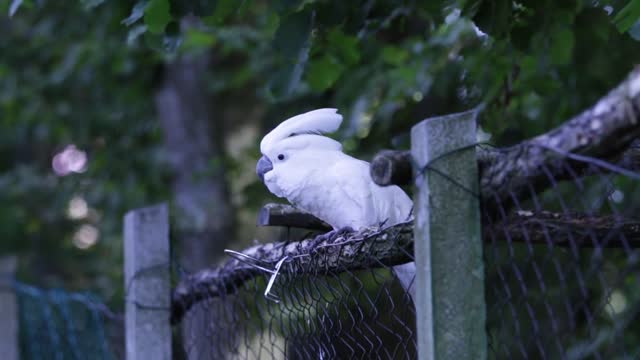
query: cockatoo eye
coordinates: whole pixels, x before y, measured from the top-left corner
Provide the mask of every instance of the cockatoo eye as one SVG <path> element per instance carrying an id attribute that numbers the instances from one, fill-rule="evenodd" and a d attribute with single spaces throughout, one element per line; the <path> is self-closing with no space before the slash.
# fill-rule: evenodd
<path id="1" fill-rule="evenodd" d="M 282 154 L 280 154 L 277 156 L 278 160 L 284 160 L 285 158 L 286 157 Z"/>

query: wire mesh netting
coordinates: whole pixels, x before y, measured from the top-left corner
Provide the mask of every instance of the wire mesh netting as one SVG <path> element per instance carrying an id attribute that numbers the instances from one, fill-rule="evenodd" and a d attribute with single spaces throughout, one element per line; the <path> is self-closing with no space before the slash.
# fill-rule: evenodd
<path id="1" fill-rule="evenodd" d="M 124 338 L 122 316 L 114 314 L 92 294 L 69 292 L 59 289 L 47 290 L 17 282 L 12 286 L 17 298 L 19 318 L 20 359 L 46 359 L 124 359 Z"/>
<path id="2" fill-rule="evenodd" d="M 482 198 L 482 230 L 484 245 L 486 303 L 489 359 L 631 359 L 640 357 L 640 328 L 637 317 L 640 306 L 640 270 L 638 266 L 640 177 L 637 156 L 616 157 L 616 163 L 567 154 L 537 168 L 545 179 L 537 178 L 515 190 L 468 195 Z M 328 239 L 288 239 L 280 243 L 260 245 L 237 254 L 223 266 L 183 277 L 174 293 L 172 313 L 181 339 L 180 355 L 192 359 L 334 359 L 353 358 L 416 359 L 416 332 L 412 277 L 407 282 L 397 265 L 412 261 L 412 222 L 381 230 L 353 234 L 336 234 Z M 637 144 L 629 150 L 638 152 Z"/>
<path id="3" fill-rule="evenodd" d="M 256 248 L 244 252 L 262 260 L 257 265 L 275 271 L 271 274 L 235 259 L 210 274 L 197 278 L 199 288 L 190 288 L 189 293 L 209 298 L 191 308 L 182 319 L 182 354 L 191 359 L 247 358 L 251 359 L 368 358 L 415 358 L 415 311 L 410 295 L 396 279 L 390 266 L 411 259 L 409 243 L 411 228 L 409 224 L 391 233 L 370 233 L 358 239 L 338 235 L 326 242 L 315 244 L 309 240 L 285 242 Z M 187 296 L 186 301 L 194 300 Z"/>
<path id="4" fill-rule="evenodd" d="M 542 184 L 528 184 L 526 191 L 509 193 L 496 199 L 494 208 L 484 208 L 483 228 L 485 241 L 486 291 L 490 353 L 493 358 L 568 359 L 635 359 L 640 357 L 640 329 L 637 316 L 640 309 L 640 270 L 638 266 L 638 248 L 640 237 L 640 177 L 634 157 L 622 157 L 624 161 L 614 164 L 595 159 L 567 160 L 541 168 L 546 178 Z"/>

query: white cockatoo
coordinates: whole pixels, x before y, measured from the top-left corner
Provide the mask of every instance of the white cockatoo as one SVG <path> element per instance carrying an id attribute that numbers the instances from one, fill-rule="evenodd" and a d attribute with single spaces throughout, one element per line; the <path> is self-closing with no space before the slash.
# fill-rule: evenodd
<path id="1" fill-rule="evenodd" d="M 397 186 L 381 187 L 372 181 L 369 171 L 369 163 L 352 157 L 342 152 L 341 143 L 319 134 L 336 132 L 342 121 L 342 115 L 338 114 L 336 109 L 327 108 L 315 110 L 287 119 L 265 136 L 260 145 L 262 156 L 257 163 L 256 171 L 271 193 L 287 200 L 296 207 L 312 214 L 332 226 L 335 232 L 345 229 L 359 230 L 370 227 L 389 226 L 410 220 L 413 203 L 404 191 Z M 394 267 L 396 273 L 407 290 L 415 272 L 414 263 Z"/>

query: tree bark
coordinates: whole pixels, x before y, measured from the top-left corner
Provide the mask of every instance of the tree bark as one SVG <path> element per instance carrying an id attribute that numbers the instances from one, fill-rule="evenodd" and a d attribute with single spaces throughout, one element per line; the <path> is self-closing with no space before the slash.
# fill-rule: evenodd
<path id="1" fill-rule="evenodd" d="M 257 225 L 260 226 L 274 226 L 291 227 L 314 230 L 318 230 L 326 232 L 332 230 L 332 227 L 309 213 L 300 210 L 291 205 L 281 204 L 272 204 L 267 204 L 259 211 Z"/>
<path id="2" fill-rule="evenodd" d="M 213 125 L 221 123 L 221 119 L 214 119 L 210 105 L 211 97 L 205 92 L 206 86 L 203 80 L 208 71 L 207 66 L 211 60 L 209 55 L 183 56 L 166 66 L 164 84 L 156 93 L 156 103 L 159 119 L 164 132 L 168 160 L 174 173 L 173 186 L 176 228 L 179 239 L 180 262 L 194 270 L 209 266 L 222 253 L 225 246 L 233 240 L 234 218 L 222 161 L 224 157 L 222 141 L 223 137 Z"/>
<path id="3" fill-rule="evenodd" d="M 375 183 L 381 186 L 398 185 L 400 186 L 409 185 L 413 178 L 411 174 L 405 170 L 407 166 L 411 166 L 412 161 L 410 151 L 398 150 L 383 150 L 376 154 L 371 163 L 370 174 Z M 612 156 L 610 165 L 632 172 L 640 172 L 640 138 L 630 144 L 628 148 L 616 156 Z M 478 163 L 481 169 L 488 167 L 493 163 L 500 162 L 504 149 L 496 149 L 485 147 L 477 147 Z M 561 181 L 574 178 L 577 176 L 581 177 L 611 172 L 611 169 L 596 166 L 588 167 L 588 162 L 576 168 L 573 174 L 566 173 L 557 175 L 556 181 Z M 487 184 L 491 182 L 489 179 L 483 180 L 483 176 L 487 176 L 483 171 L 480 175 L 482 184 Z M 486 196 L 483 192 L 489 193 L 492 188 L 486 187 L 481 190 L 481 196 Z"/>
<path id="4" fill-rule="evenodd" d="M 164 134 L 168 160 L 174 175 L 173 181 L 174 233 L 178 238 L 177 247 L 180 266 L 191 272 L 203 269 L 214 264 L 225 248 L 234 239 L 234 216 L 223 166 L 223 148 L 222 119 L 215 118 L 205 80 L 211 56 L 207 53 L 195 56 L 183 56 L 165 66 L 164 81 L 155 96 L 157 111 Z M 209 359 L 220 358 L 215 355 L 223 353 L 221 349 L 213 349 L 207 338 L 199 335 L 206 332 L 211 322 L 216 322 L 221 315 L 196 305 L 194 316 L 182 323 L 183 343 L 187 358 Z"/>
<path id="5" fill-rule="evenodd" d="M 485 205 L 499 204 L 505 208 L 509 208 L 510 198 L 514 197 L 522 202 L 531 191 L 540 192 L 555 182 L 595 173 L 617 170 L 605 162 L 617 163 L 629 170 L 627 176 L 640 176 L 631 172 L 640 170 L 640 149 L 635 141 L 640 135 L 640 66 L 635 68 L 622 83 L 590 108 L 555 129 L 509 148 L 478 148 L 478 158 L 480 173 L 480 195 Z M 404 170 L 411 160 L 406 152 L 382 152 L 372 160 L 371 173 L 373 180 L 380 185 L 405 184 L 411 182 L 411 176 Z"/>
<path id="6" fill-rule="evenodd" d="M 503 221 L 490 225 L 485 226 L 483 230 L 483 236 L 486 242 L 498 240 L 544 244 L 556 246 L 599 247 L 626 247 L 635 248 L 640 247 L 640 220 L 627 218 L 619 215 L 591 216 L 577 213 L 569 214 L 544 211 L 521 211 L 514 213 Z"/>

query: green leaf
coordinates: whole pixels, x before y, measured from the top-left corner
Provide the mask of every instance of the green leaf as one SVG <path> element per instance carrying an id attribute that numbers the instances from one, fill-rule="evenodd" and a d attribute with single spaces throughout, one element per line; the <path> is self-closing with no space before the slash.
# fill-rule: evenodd
<path id="1" fill-rule="evenodd" d="M 312 14 L 307 11 L 301 11 L 290 15 L 281 20 L 280 25 L 275 34 L 273 42 L 274 48 L 278 50 L 283 57 L 290 60 L 297 58 L 301 49 L 308 46 L 307 42 L 311 39 L 310 38 L 312 27 Z"/>
<path id="2" fill-rule="evenodd" d="M 229 17 L 237 8 L 237 0 L 218 0 L 214 11 L 212 15 L 207 18 L 208 22 L 213 25 L 222 25 L 228 16 Z"/>
<path id="3" fill-rule="evenodd" d="M 306 63 L 306 59 L 304 62 L 299 62 L 294 65 L 292 69 L 284 67 L 274 73 L 270 78 L 270 80 L 266 88 L 266 96 L 272 101 L 281 101 L 289 98 L 300 90 L 300 82 Z"/>
<path id="4" fill-rule="evenodd" d="M 272 45 L 276 52 L 277 56 L 280 60 L 284 59 L 282 68 L 274 73 L 271 78 L 267 87 L 267 95 L 273 100 L 281 100 L 290 97 L 299 90 L 300 81 L 309 58 L 309 53 L 311 45 L 311 32 L 313 24 L 313 15 L 308 11 L 302 11 L 291 14 L 280 20 L 280 24 L 274 35 Z"/>
<path id="5" fill-rule="evenodd" d="M 327 38 L 331 49 L 346 65 L 354 65 L 358 63 L 360 59 L 360 53 L 358 47 L 358 39 L 354 36 L 345 35 L 341 30 L 336 28 L 330 31 Z"/>
<path id="6" fill-rule="evenodd" d="M 145 24 L 146 24 L 148 29 L 151 33 L 158 34 L 164 32 L 166 25 L 171 21 L 170 8 L 168 0 L 150 0 L 145 10 L 144 17 Z"/>
<path id="7" fill-rule="evenodd" d="M 433 16 L 441 15 L 444 9 L 453 7 L 452 1 L 446 0 L 431 0 L 418 2 L 415 4 L 420 7 L 422 11 Z M 465 6 L 465 1 L 459 1 L 454 5 L 459 8 Z"/>
<path id="8" fill-rule="evenodd" d="M 640 1 L 636 0 L 630 0 L 628 4 L 617 13 L 613 20 L 613 21 L 620 32 L 625 32 L 632 28 L 636 22 L 640 20 Z"/>
<path id="9" fill-rule="evenodd" d="M 381 56 L 384 62 L 391 65 L 398 66 L 403 64 L 407 60 L 409 56 L 409 52 L 397 46 L 390 45 L 383 47 Z"/>
<path id="10" fill-rule="evenodd" d="M 279 27 L 280 23 L 280 17 L 275 13 L 271 13 L 267 18 L 265 22 L 264 32 L 266 36 L 270 38 L 274 38 L 276 32 Z"/>
<path id="11" fill-rule="evenodd" d="M 401 67 L 393 69 L 389 72 L 391 77 L 395 80 L 400 81 L 404 83 L 414 83 L 416 78 L 417 73 L 415 68 L 411 67 Z"/>
<path id="12" fill-rule="evenodd" d="M 194 29 L 188 29 L 185 35 L 183 46 L 187 49 L 194 50 L 211 47 L 216 42 L 216 38 L 213 34 L 206 32 Z"/>
<path id="13" fill-rule="evenodd" d="M 550 50 L 550 54 L 551 60 L 554 64 L 561 65 L 566 65 L 572 60 L 573 52 L 575 41 L 573 32 L 569 28 L 564 28 L 552 34 L 552 41 Z"/>
<path id="14" fill-rule="evenodd" d="M 318 91 L 323 91 L 331 87 L 343 73 L 345 67 L 332 56 L 325 56 L 317 60 L 311 62 L 306 77 L 307 81 L 312 89 Z"/>

